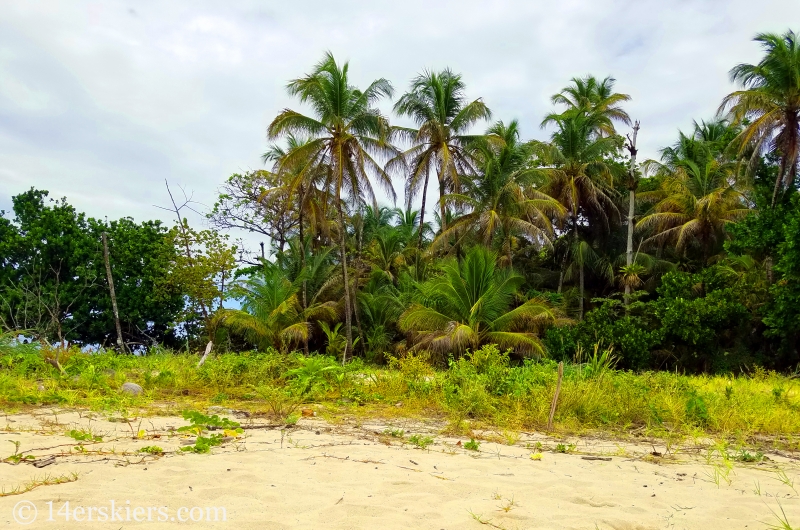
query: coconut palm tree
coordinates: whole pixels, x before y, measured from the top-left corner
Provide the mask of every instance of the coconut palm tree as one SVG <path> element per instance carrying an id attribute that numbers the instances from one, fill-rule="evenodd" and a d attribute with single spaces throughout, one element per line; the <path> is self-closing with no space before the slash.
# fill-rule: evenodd
<path id="1" fill-rule="evenodd" d="M 461 175 L 473 172 L 473 159 L 467 145 L 477 137 L 468 134 L 469 129 L 477 122 L 491 118 L 491 112 L 480 98 L 468 103 L 465 96 L 465 85 L 460 76 L 446 69 L 438 73 L 425 71 L 412 81 L 410 91 L 403 95 L 393 109 L 400 116 L 408 116 L 415 121 L 418 129 L 398 128 L 397 132 L 412 143 L 412 147 L 390 162 L 387 167 L 403 171 L 406 175 L 406 205 L 409 209 L 413 201 L 421 191 L 422 201 L 420 213 L 420 226 L 424 226 L 427 192 L 430 173 L 435 170 L 439 185 L 441 231 L 447 230 L 444 197 L 448 192 L 459 192 Z M 423 234 L 420 230 L 418 246 L 422 246 Z"/>
<path id="2" fill-rule="evenodd" d="M 396 197 L 390 179 L 375 157 L 395 158 L 399 152 L 389 141 L 391 131 L 388 121 L 374 105 L 383 97 L 391 97 L 393 90 L 390 83 L 382 78 L 374 81 L 363 91 L 350 84 L 348 63 L 339 66 L 330 52 L 320 61 L 309 75 L 292 81 L 287 86 L 289 94 L 298 97 L 301 103 L 308 103 L 312 108 L 314 116 L 308 116 L 290 109 L 283 110 L 268 127 L 268 134 L 271 139 L 290 134 L 309 137 L 306 145 L 293 151 L 284 160 L 284 164 L 292 165 L 302 160 L 309 171 L 325 171 L 323 189 L 331 190 L 338 218 L 340 255 L 344 288 L 346 347 L 343 357 L 352 351 L 352 302 L 348 272 L 344 209 L 346 199 L 355 209 L 366 200 L 378 209 L 370 177 L 375 178 L 394 201 Z"/>
<path id="3" fill-rule="evenodd" d="M 695 132 L 690 137 L 680 132 L 677 144 L 662 150 L 662 162 L 648 160 L 643 164 L 644 170 L 661 180 L 659 188 L 654 191 L 640 194 L 640 201 L 654 203 L 651 213 L 644 216 L 637 224 L 636 229 L 649 235 L 643 243 L 674 244 L 678 253 L 685 256 L 691 249 L 699 250 L 704 265 L 720 250 L 727 235 L 727 227 L 751 212 L 739 188 L 741 164 L 726 157 L 725 137 L 731 138 L 735 133 L 720 131 L 719 123 L 707 124 L 695 124 Z"/>
<path id="4" fill-rule="evenodd" d="M 459 218 L 435 239 L 432 245 L 433 250 L 454 236 L 459 239 L 467 236 L 475 236 L 483 245 L 500 247 L 501 265 L 512 266 L 512 251 L 521 237 L 529 238 L 538 248 L 550 245 L 553 235 L 551 219 L 562 217 L 565 211 L 562 205 L 550 197 L 538 191 L 532 186 L 536 172 L 530 165 L 533 147 L 520 141 L 518 122 L 514 119 L 507 125 L 501 121 L 489 128 L 486 134 L 486 141 L 478 142 L 474 156 L 480 168 L 479 175 L 465 183 L 465 193 L 445 196 L 448 202 L 468 207 L 470 211 Z"/>
<path id="5" fill-rule="evenodd" d="M 272 347 L 284 352 L 301 344 L 307 344 L 316 323 L 320 321 L 328 322 L 338 319 L 337 304 L 332 301 L 311 303 L 306 309 L 301 305 L 298 295 L 300 288 L 300 281 L 292 282 L 285 271 L 275 264 L 266 261 L 260 271 L 235 287 L 236 294 L 242 301 L 242 309 L 222 309 L 215 316 L 216 325 L 224 327 L 244 337 L 247 341 L 261 349 Z"/>
<path id="6" fill-rule="evenodd" d="M 559 293 L 562 286 L 567 267 L 567 260 L 582 255 L 568 250 L 581 248 L 579 240 L 585 237 L 582 232 L 600 229 L 609 232 L 612 221 L 618 218 L 619 213 L 614 200 L 614 167 L 606 163 L 606 157 L 618 151 L 622 140 L 616 136 L 605 137 L 595 133 L 595 120 L 584 111 L 563 113 L 554 121 L 558 128 L 553 134 L 551 143 L 532 142 L 540 165 L 538 171 L 542 180 L 539 191 L 553 198 L 563 206 L 567 213 L 566 236 L 571 240 L 564 248 L 559 281 Z M 579 318 L 583 317 L 584 293 L 581 287 L 579 301 Z M 581 270 L 586 260 L 581 259 L 577 263 Z M 580 270 L 578 276 L 583 276 Z"/>
<path id="7" fill-rule="evenodd" d="M 632 124 L 630 118 L 626 111 L 621 108 L 620 104 L 631 99 L 629 95 L 614 92 L 615 78 L 607 77 L 601 81 L 590 75 L 583 78 L 572 78 L 572 83 L 550 98 L 554 105 L 563 105 L 567 107 L 564 113 L 553 113 L 546 116 L 542 123 L 543 127 L 552 124 L 558 124 L 565 114 L 576 113 L 584 113 L 587 119 L 592 125 L 593 133 L 599 136 L 612 136 L 616 134 L 614 122 L 618 122 L 628 125 Z"/>
<path id="8" fill-rule="evenodd" d="M 781 190 L 791 188 L 797 176 L 800 159 L 800 38 L 793 30 L 781 35 L 766 33 L 758 34 L 754 40 L 762 45 L 765 53 L 759 64 L 739 64 L 730 71 L 731 80 L 741 85 L 743 89 L 731 93 L 724 98 L 718 112 L 721 114 L 727 112 L 734 124 L 747 124 L 737 138 L 740 153 L 753 147 L 751 162 L 756 164 L 764 152 L 774 152 L 779 155 L 780 165 L 775 184 L 772 202 L 773 208 Z"/>
<path id="9" fill-rule="evenodd" d="M 496 264 L 498 255 L 479 245 L 472 248 L 461 263 L 451 261 L 443 267 L 445 274 L 420 286 L 418 302 L 411 305 L 401 316 L 398 323 L 400 330 L 411 335 L 412 349 L 427 350 L 443 355 L 450 353 L 462 354 L 468 349 L 476 349 L 485 344 L 493 344 L 510 349 L 521 355 L 541 357 L 545 354 L 539 335 L 547 326 L 563 321 L 558 311 L 542 299 L 532 299 L 516 307 L 512 306 L 515 295 L 524 279 L 510 269 L 499 269 Z"/>

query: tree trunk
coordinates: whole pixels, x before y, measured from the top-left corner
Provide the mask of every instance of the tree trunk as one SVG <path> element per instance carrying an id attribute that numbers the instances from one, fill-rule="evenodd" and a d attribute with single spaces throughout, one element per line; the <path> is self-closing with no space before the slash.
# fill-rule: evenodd
<path id="1" fill-rule="evenodd" d="M 579 320 L 582 321 L 584 313 L 584 265 L 582 257 L 579 263 L 579 316 Z"/>
<path id="2" fill-rule="evenodd" d="M 424 225 L 424 220 L 426 204 L 427 191 L 429 180 L 429 172 L 426 172 L 425 180 L 424 185 L 422 191 L 422 201 L 420 213 L 419 235 L 418 238 L 418 250 L 422 248 Z"/>
<path id="3" fill-rule="evenodd" d="M 440 197 L 439 201 L 440 205 L 440 228 L 442 236 L 446 232 L 447 228 L 446 211 L 446 207 L 444 199 L 444 183 L 439 179 L 439 193 Z M 442 247 L 445 255 L 448 249 L 447 240 L 443 238 L 443 243 Z"/>
<path id="4" fill-rule="evenodd" d="M 122 336 L 122 332 L 113 280 L 110 263 L 107 236 L 107 232 L 102 232 L 102 240 L 104 251 L 104 258 L 106 271 L 114 318 L 117 336 L 117 346 L 121 352 L 125 353 L 125 347 Z"/>
<path id="5" fill-rule="evenodd" d="M 351 303 L 348 272 L 346 254 L 346 234 L 342 209 L 341 201 L 337 196 L 337 210 L 339 223 L 341 264 L 343 277 L 344 287 L 345 320 L 346 342 L 346 346 L 342 356 L 342 363 L 345 364 L 347 353 L 353 349 L 352 334 L 351 311 Z"/>
<path id="6" fill-rule="evenodd" d="M 303 211 L 304 193 L 302 185 L 300 187 L 300 197 L 298 207 L 299 235 L 300 241 L 301 263 L 301 272 L 304 278 L 302 284 L 302 293 L 301 302 L 303 311 L 307 310 L 307 280 L 305 279 L 306 259 L 304 232 L 304 218 Z M 304 340 L 304 354 L 309 355 L 308 340 L 307 336 Z"/>
<path id="7" fill-rule="evenodd" d="M 635 211 L 635 192 L 637 187 L 638 181 L 635 174 L 637 149 L 636 148 L 636 143 L 639 127 L 639 123 L 637 120 L 634 125 L 632 138 L 629 137 L 628 149 L 631 157 L 629 172 L 629 207 L 627 219 L 628 226 L 627 231 L 626 258 L 626 266 L 630 267 L 633 262 L 633 238 Z M 630 303 L 631 286 L 626 283 L 624 298 L 626 307 Z"/>

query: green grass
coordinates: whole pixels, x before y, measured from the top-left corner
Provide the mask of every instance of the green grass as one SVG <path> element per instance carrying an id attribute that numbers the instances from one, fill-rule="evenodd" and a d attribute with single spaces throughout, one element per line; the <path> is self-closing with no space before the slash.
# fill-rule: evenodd
<path id="1" fill-rule="evenodd" d="M 411 356 L 393 360 L 388 368 L 368 365 L 357 359 L 343 368 L 332 358 L 317 356 L 312 361 L 299 354 L 282 355 L 276 352 L 228 354 L 211 358 L 198 369 L 196 356 L 156 350 L 142 357 L 109 353 L 86 354 L 73 350 L 59 354 L 63 374 L 42 357 L 47 353 L 29 345 L 0 347 L 0 405 L 12 411 L 43 405 L 86 408 L 123 414 L 144 409 L 172 413 L 214 405 L 251 411 L 283 419 L 293 416 L 300 404 L 314 402 L 321 416 L 330 419 L 346 414 L 386 418 L 409 417 L 435 418 L 460 427 L 466 420 L 472 428 L 483 426 L 512 430 L 533 430 L 545 428 L 556 383 L 556 362 L 531 360 L 514 366 L 492 345 L 451 363 L 448 369 L 432 368 L 423 358 Z M 759 441 L 792 450 L 800 449 L 800 397 L 797 380 L 758 369 L 749 375 L 684 375 L 667 372 L 635 373 L 608 369 L 598 373 L 578 365 L 566 365 L 553 430 L 564 435 L 600 431 L 619 436 L 637 434 L 671 439 L 709 435 L 748 445 L 757 436 Z M 118 390 L 125 381 L 138 383 L 145 389 L 141 396 L 125 395 Z M 751 453 L 741 453 L 741 460 L 750 461 Z"/>

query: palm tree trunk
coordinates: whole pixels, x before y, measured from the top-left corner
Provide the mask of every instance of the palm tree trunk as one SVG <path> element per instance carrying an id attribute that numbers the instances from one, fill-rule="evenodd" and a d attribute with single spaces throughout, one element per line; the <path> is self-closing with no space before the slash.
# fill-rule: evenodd
<path id="1" fill-rule="evenodd" d="M 439 185 L 439 192 L 440 200 L 439 198 L 440 208 L 440 226 L 441 234 L 444 234 L 447 229 L 446 211 L 446 207 L 444 199 L 444 184 L 440 178 Z M 446 240 L 444 240 L 443 247 L 444 252 L 446 253 L 448 245 Z"/>
<path id="2" fill-rule="evenodd" d="M 424 220 L 426 204 L 427 191 L 429 180 L 429 172 L 426 173 L 423 189 L 422 187 L 422 201 L 420 213 L 419 233 L 418 240 L 418 248 L 421 249 L 422 247 L 424 227 Z"/>
<path id="3" fill-rule="evenodd" d="M 305 278 L 306 260 L 306 253 L 304 235 L 304 219 L 303 204 L 305 199 L 302 184 L 300 187 L 300 194 L 298 208 L 299 233 L 301 258 L 301 272 L 304 277 L 302 284 L 302 308 L 305 312 L 307 308 L 307 282 Z M 307 355 L 309 354 L 308 340 L 307 336 L 304 340 L 304 354 Z"/>
<path id="4" fill-rule="evenodd" d="M 584 264 L 582 258 L 579 263 L 579 316 L 579 320 L 582 321 L 584 313 Z"/>
<path id="5" fill-rule="evenodd" d="M 627 220 L 628 225 L 627 230 L 626 261 L 626 266 L 630 267 L 633 262 L 633 238 L 635 207 L 635 194 L 637 183 L 635 172 L 637 150 L 636 143 L 640 123 L 636 121 L 633 128 L 633 136 L 629 140 L 628 148 L 631 158 L 629 172 L 629 208 Z M 626 284 L 625 287 L 624 302 L 627 307 L 630 300 L 631 286 Z"/>
<path id="6" fill-rule="evenodd" d="M 341 201 L 337 196 L 337 209 L 339 225 L 340 238 L 340 249 L 342 270 L 344 286 L 345 322 L 346 340 L 346 346 L 342 355 L 342 363 L 345 364 L 347 353 L 353 350 L 351 314 L 351 302 L 348 271 L 346 255 L 346 233 L 341 203 Z"/>

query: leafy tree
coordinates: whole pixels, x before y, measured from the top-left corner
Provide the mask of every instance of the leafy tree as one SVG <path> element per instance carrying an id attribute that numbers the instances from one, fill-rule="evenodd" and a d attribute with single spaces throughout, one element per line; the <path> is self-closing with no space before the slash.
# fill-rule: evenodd
<path id="1" fill-rule="evenodd" d="M 0 312 L 4 327 L 28 330 L 48 341 L 72 341 L 84 344 L 110 344 L 115 333 L 100 239 L 102 232 L 108 232 L 112 273 L 114 277 L 124 339 L 128 344 L 175 343 L 173 327 L 184 307 L 184 292 L 173 282 L 172 271 L 175 254 L 164 227 L 158 222 L 135 223 L 130 217 L 108 222 L 85 217 L 64 200 L 48 200 L 46 191 L 32 189 L 13 198 L 15 217 L 13 223 L 2 218 L 0 229 L 10 234 L 0 242 Z"/>

